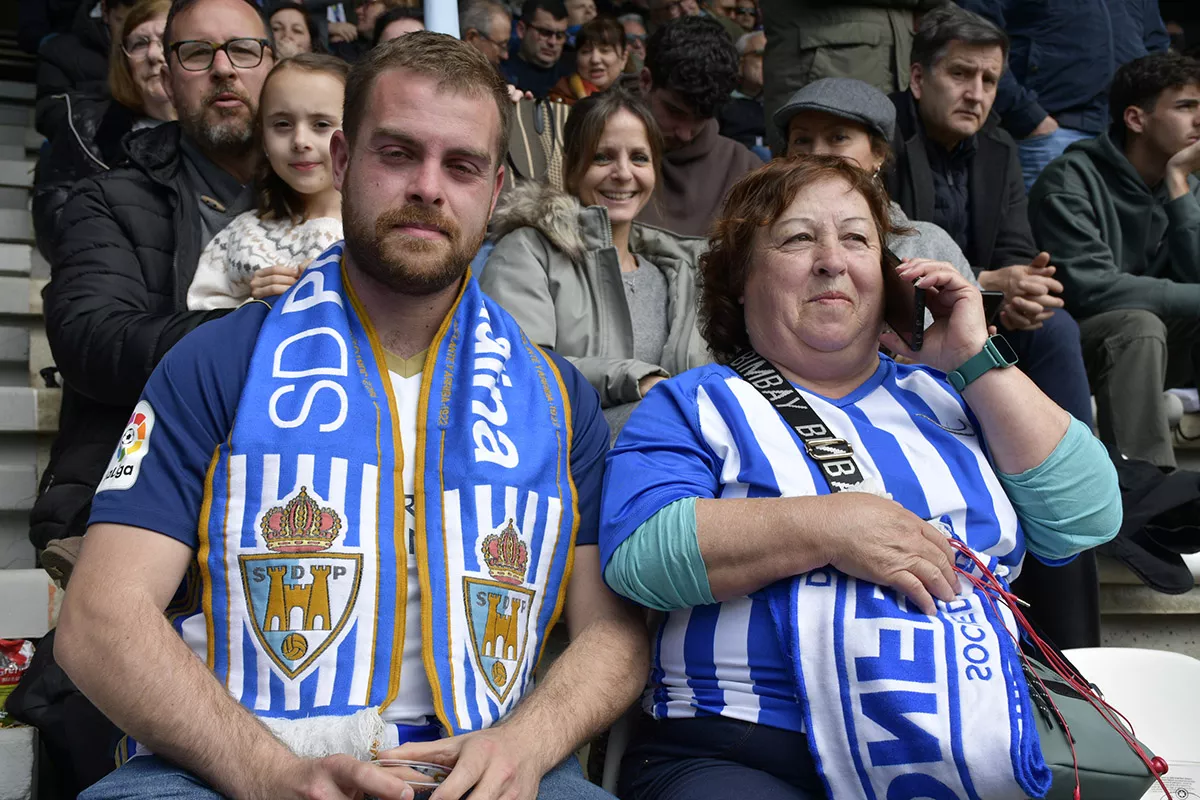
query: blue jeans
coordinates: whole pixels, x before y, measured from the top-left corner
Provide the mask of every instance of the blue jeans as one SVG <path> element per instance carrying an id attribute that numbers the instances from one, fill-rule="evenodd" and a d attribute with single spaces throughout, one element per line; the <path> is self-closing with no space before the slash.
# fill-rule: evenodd
<path id="1" fill-rule="evenodd" d="M 1058 309 L 1043 324 L 1043 328 L 1031 331 L 1010 331 L 1001 327 L 1001 332 L 1017 354 L 1020 368 L 1048 397 L 1073 416 L 1091 427 L 1093 423 L 1091 397 L 1078 324 L 1066 311 Z"/>
<path id="2" fill-rule="evenodd" d="M 153 755 L 135 757 L 99 782 L 79 795 L 79 800 L 151 800 L 155 798 L 173 800 L 212 800 L 223 797 L 189 772 Z M 576 758 L 571 756 L 544 776 L 539 787 L 538 800 L 615 800 L 600 787 L 587 781 Z"/>
<path id="3" fill-rule="evenodd" d="M 659 720 L 643 715 L 622 760 L 619 796 L 626 800 L 815 800 L 826 796 L 808 747 L 807 737 L 800 733 L 716 716 Z"/>
<path id="4" fill-rule="evenodd" d="M 1052 161 L 1061 155 L 1070 144 L 1083 139 L 1094 138 L 1095 134 L 1068 128 L 1060 128 L 1053 133 L 1018 141 L 1019 155 L 1026 191 L 1030 190 L 1042 170 Z"/>

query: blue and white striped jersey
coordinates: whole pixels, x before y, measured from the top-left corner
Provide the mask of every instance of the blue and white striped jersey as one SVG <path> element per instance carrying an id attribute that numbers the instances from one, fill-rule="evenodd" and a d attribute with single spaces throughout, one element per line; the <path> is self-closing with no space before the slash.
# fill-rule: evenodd
<path id="1" fill-rule="evenodd" d="M 655 386 L 631 417 L 608 457 L 601 520 L 601 555 L 605 567 L 617 547 L 658 510 L 681 498 L 764 498 L 822 495 L 830 491 L 816 464 L 804 455 L 802 442 L 765 398 L 727 366 L 712 365 L 695 369 Z M 991 466 L 975 417 L 941 374 L 923 367 L 900 365 L 883 356 L 877 372 L 858 389 L 837 401 L 800 391 L 833 434 L 851 442 L 858 467 L 915 515 L 933 521 L 945 515 L 974 551 L 996 556 L 1014 578 L 1025 551 L 1020 523 Z M 798 731 L 805 730 L 791 671 L 778 641 L 766 599 L 754 596 L 663 614 L 654 639 L 652 672 L 644 701 L 647 712 L 660 719 L 712 714 Z M 778 548 L 788 548 L 789 532 L 779 531 Z"/>

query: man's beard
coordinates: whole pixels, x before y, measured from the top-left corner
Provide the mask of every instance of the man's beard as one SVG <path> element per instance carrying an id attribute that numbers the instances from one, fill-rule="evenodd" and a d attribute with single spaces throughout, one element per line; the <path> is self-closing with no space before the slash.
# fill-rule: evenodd
<path id="1" fill-rule="evenodd" d="M 442 291 L 460 280 L 481 246 L 487 229 L 465 234 L 454 221 L 429 205 L 410 204 L 387 210 L 372 218 L 368 211 L 357 208 L 353 192 L 347 184 L 343 189 L 343 223 L 346 247 L 355 266 L 372 278 L 395 292 L 412 296 L 424 296 Z M 401 234 L 394 228 L 408 224 L 431 225 L 446 233 L 446 240 L 429 240 Z"/>
<path id="2" fill-rule="evenodd" d="M 193 109 L 180 110 L 179 123 L 185 134 L 198 143 L 204 151 L 212 153 L 244 154 L 253 144 L 253 120 L 258 109 L 248 96 L 231 85 L 218 85 L 206 94 L 198 107 Z M 245 108 L 223 109 L 212 105 L 219 94 L 233 94 L 243 102 Z M 206 118 L 209 111 L 214 112 L 218 120 L 213 122 Z"/>

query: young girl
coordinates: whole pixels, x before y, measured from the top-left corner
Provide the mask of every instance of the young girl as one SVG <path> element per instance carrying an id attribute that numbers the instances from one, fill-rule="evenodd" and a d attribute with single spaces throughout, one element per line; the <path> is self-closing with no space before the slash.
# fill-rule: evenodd
<path id="1" fill-rule="evenodd" d="M 280 294 L 295 282 L 308 262 L 342 237 L 341 196 L 334 187 L 329 144 L 333 132 L 340 128 L 347 67 L 344 61 L 328 55 L 303 54 L 278 62 L 263 84 L 256 127 L 256 143 L 262 150 L 255 182 L 257 208 L 237 217 L 211 241 L 202 254 L 186 300 L 189 310 L 206 310 L 236 307 L 251 297 L 260 298 Z"/>

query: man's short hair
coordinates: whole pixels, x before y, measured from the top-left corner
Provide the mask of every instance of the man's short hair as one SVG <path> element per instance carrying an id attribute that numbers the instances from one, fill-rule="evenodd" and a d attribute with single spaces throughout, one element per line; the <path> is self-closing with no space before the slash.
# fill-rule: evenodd
<path id="1" fill-rule="evenodd" d="M 173 26 L 177 16 L 205 0 L 174 0 L 168 13 L 165 25 L 163 40 L 164 56 L 169 67 L 170 61 L 170 45 L 174 43 Z M 255 16 L 259 18 L 263 26 L 264 38 L 273 41 L 269 23 L 261 15 L 259 8 L 250 0 L 241 0 L 252 10 Z"/>
<path id="2" fill-rule="evenodd" d="M 460 18 L 460 36 L 465 37 L 468 31 L 474 30 L 488 37 L 493 23 L 497 16 L 503 15 L 506 19 L 510 19 L 510 14 L 504 6 L 490 0 L 473 0 L 467 6 Z"/>
<path id="3" fill-rule="evenodd" d="M 1161 94 L 1168 89 L 1178 89 L 1191 84 L 1200 85 L 1200 61 L 1191 57 L 1168 52 L 1148 55 L 1134 60 L 1120 67 L 1114 76 L 1110 91 L 1110 112 L 1113 122 L 1124 128 L 1124 114 L 1127 107 L 1136 106 L 1148 112 L 1153 110 Z"/>
<path id="4" fill-rule="evenodd" d="M 527 25 L 532 24 L 537 12 L 542 9 L 547 12 L 556 20 L 567 18 L 568 14 L 565 4 L 562 0 L 525 0 L 522 7 L 520 20 Z"/>
<path id="5" fill-rule="evenodd" d="M 437 81 L 438 90 L 478 94 L 492 97 L 499 111 L 500 123 L 497 145 L 496 167 L 501 165 L 508 150 L 509 131 L 514 113 L 514 105 L 509 96 L 506 82 L 478 49 L 454 37 L 430 31 L 417 31 L 374 47 L 353 66 L 347 79 L 343 116 L 343 131 L 349 143 L 353 145 L 375 82 L 380 74 L 393 70 L 403 70 Z"/>
<path id="6" fill-rule="evenodd" d="M 931 69 L 944 58 L 951 44 L 957 42 L 978 47 L 1001 47 L 1003 61 L 1006 65 L 1011 43 L 1007 33 L 990 21 L 979 15 L 952 4 L 947 4 L 930 11 L 924 15 L 914 40 L 911 53 L 910 64 L 919 64 L 927 70 Z"/>
<path id="7" fill-rule="evenodd" d="M 672 90 L 700 118 L 713 118 L 738 84 L 740 72 L 739 57 L 732 41 L 720 23 L 709 17 L 694 16 L 681 18 L 660 26 L 647 41 L 645 67 L 649 70 L 654 89 Z"/>

